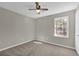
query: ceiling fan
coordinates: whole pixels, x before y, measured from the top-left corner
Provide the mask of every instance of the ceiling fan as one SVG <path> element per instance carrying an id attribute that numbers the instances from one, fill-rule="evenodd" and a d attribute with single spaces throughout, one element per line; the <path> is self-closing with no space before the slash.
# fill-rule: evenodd
<path id="1" fill-rule="evenodd" d="M 35 2 L 36 7 L 31 9 L 27 9 L 30 10 L 36 10 L 36 11 L 39 15 L 41 10 L 48 11 L 48 8 L 41 8 L 41 7 L 38 2 Z"/>

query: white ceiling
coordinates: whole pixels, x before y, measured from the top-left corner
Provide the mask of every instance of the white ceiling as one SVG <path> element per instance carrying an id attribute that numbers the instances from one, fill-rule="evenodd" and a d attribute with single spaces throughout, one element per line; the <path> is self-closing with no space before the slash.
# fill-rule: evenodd
<path id="1" fill-rule="evenodd" d="M 31 8 L 35 8 L 35 6 L 34 2 L 0 2 L 0 7 L 6 8 L 7 9 L 18 13 L 24 15 L 29 16 L 27 17 L 37 18 L 49 15 L 58 13 L 71 10 L 76 8 L 79 3 L 75 2 L 40 2 L 41 8 L 44 8 L 42 7 L 47 8 L 48 8 L 48 11 L 41 11 L 41 13 L 39 14 L 36 13 L 36 11 L 30 11 L 27 9 Z"/>

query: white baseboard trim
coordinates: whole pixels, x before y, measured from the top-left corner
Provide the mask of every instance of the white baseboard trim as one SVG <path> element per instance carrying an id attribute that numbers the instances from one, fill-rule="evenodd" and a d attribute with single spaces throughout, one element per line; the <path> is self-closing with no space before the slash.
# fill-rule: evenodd
<path id="1" fill-rule="evenodd" d="M 31 40 L 27 41 L 14 45 L 7 47 L 6 47 L 2 49 L 0 49 L 0 51 L 1 51 L 11 48 L 21 45 L 25 43 L 27 43 L 31 41 L 38 41 L 49 44 L 59 46 L 71 49 L 76 50 L 76 49 L 71 47 L 59 44 L 55 43 L 47 42 L 49 41 L 37 40 Z"/>
<path id="2" fill-rule="evenodd" d="M 21 43 L 14 45 L 7 47 L 6 47 L 2 49 L 0 49 L 0 51 L 7 50 L 7 49 L 15 47 L 25 43 L 27 43 L 31 41 L 34 41 L 32 40 L 28 40 L 30 41 L 25 41 Z"/>
<path id="3" fill-rule="evenodd" d="M 63 47 L 71 49 L 76 50 L 75 48 L 63 45 L 55 43 L 53 43 L 46 41 L 40 40 L 36 40 L 38 41 L 50 44 Z"/>

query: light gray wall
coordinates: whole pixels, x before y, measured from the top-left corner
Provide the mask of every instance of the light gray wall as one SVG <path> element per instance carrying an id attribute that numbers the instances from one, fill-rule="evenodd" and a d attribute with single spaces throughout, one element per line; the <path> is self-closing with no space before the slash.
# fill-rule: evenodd
<path id="1" fill-rule="evenodd" d="M 36 20 L 36 25 L 37 23 L 36 27 L 37 31 L 36 30 L 37 36 L 37 40 L 43 41 L 47 42 L 61 45 L 72 48 L 75 48 L 75 37 L 74 39 L 75 31 L 75 10 L 70 10 L 72 11 L 69 11 L 57 14 L 51 15 L 37 19 Z M 58 17 L 62 17 L 63 16 L 69 16 L 69 38 L 66 38 L 54 37 L 54 18 Z"/>
<path id="2" fill-rule="evenodd" d="M 0 8 L 0 50 L 5 48 L 19 44 L 25 42 L 32 40 L 34 40 L 35 36 L 35 29 L 34 28 L 35 24 L 33 23 L 35 23 L 33 19 L 22 15 L 16 13 L 5 9 L 4 8 Z"/>

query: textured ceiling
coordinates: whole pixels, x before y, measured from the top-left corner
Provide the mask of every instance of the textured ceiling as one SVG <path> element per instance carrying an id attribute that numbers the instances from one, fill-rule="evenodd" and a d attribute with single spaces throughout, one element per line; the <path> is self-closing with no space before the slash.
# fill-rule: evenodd
<path id="1" fill-rule="evenodd" d="M 27 17 L 37 18 L 49 15 L 62 12 L 70 10 L 75 9 L 79 3 L 75 2 L 40 2 L 40 4 L 41 6 L 49 9 L 48 11 L 41 11 L 41 13 L 39 14 L 36 13 L 36 11 L 30 11 L 27 9 L 31 8 L 35 8 L 35 6 L 34 2 L 0 2 L 0 7 L 6 8 L 7 9 L 18 13 L 24 15 L 29 16 Z"/>

